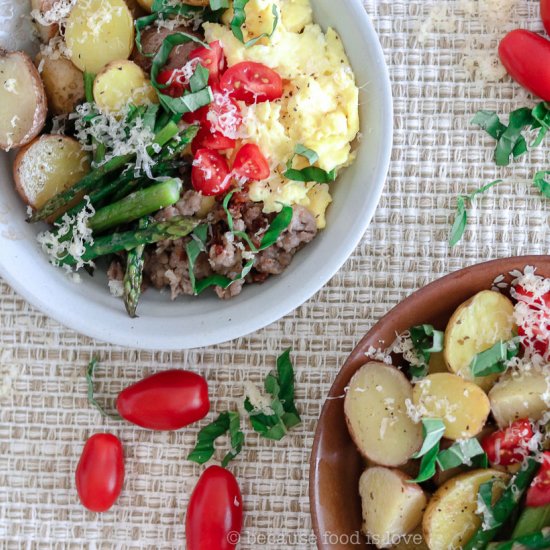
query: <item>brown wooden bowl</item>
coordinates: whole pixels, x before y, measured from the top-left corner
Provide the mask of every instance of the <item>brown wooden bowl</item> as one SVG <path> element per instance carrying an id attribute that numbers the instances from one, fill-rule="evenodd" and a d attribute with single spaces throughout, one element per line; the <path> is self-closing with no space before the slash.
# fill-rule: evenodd
<path id="1" fill-rule="evenodd" d="M 358 492 L 359 478 L 365 468 L 365 464 L 349 434 L 344 415 L 344 398 L 345 390 L 356 371 L 370 359 L 365 355 L 369 348 L 385 349 L 393 343 L 397 334 L 407 330 L 412 326 L 422 324 L 431 324 L 440 329 L 444 329 L 452 314 L 459 305 L 480 291 L 490 289 L 496 277 L 502 274 L 506 276 L 506 282 L 510 282 L 509 271 L 522 270 L 528 265 L 536 267 L 538 274 L 550 278 L 550 256 L 524 256 L 491 261 L 466 268 L 444 277 L 415 292 L 394 308 L 374 326 L 360 342 L 344 364 L 336 378 L 323 407 L 317 427 L 310 462 L 310 504 L 314 530 L 319 550 L 366 547 L 366 540 L 360 535 L 362 519 L 360 498 Z"/>

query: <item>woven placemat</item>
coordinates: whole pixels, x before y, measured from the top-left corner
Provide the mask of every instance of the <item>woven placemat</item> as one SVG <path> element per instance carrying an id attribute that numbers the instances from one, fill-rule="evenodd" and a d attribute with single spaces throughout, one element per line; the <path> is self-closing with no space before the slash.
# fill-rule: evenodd
<path id="1" fill-rule="evenodd" d="M 498 39 L 504 32 L 518 26 L 541 31 L 537 0 L 507 0 L 509 7 L 491 13 L 495 0 L 367 0 L 364 5 L 372 18 L 385 51 L 393 86 L 395 110 L 395 142 L 388 182 L 372 225 L 346 265 L 319 294 L 292 314 L 256 334 L 224 345 L 189 352 L 157 353 L 128 351 L 84 338 L 38 313 L 0 280 L 0 548 L 130 548 L 184 548 L 184 516 L 188 498 L 202 468 L 184 460 L 197 435 L 194 428 L 174 433 L 152 433 L 106 420 L 87 405 L 84 370 L 93 353 L 104 360 L 98 371 L 98 397 L 106 399 L 145 375 L 171 367 L 189 367 L 206 376 L 213 390 L 213 411 L 224 411 L 241 398 L 244 381 L 261 382 L 280 351 L 291 345 L 297 369 L 297 395 L 304 422 L 281 442 L 268 442 L 247 430 L 245 449 L 232 466 L 244 492 L 245 529 L 240 548 L 314 548 L 308 500 L 308 462 L 315 426 L 324 398 L 339 368 L 362 335 L 387 311 L 413 291 L 444 274 L 482 260 L 521 254 L 543 254 L 550 251 L 549 208 L 531 184 L 533 172 L 544 167 L 545 151 L 543 147 L 509 169 L 495 169 L 492 140 L 470 126 L 469 120 L 478 109 L 497 109 L 503 113 L 535 102 L 506 78 L 500 82 L 485 82 Z M 85 439 L 101 429 L 117 434 L 125 445 L 127 472 L 124 490 L 115 508 L 99 516 L 85 511 L 77 501 L 72 477 Z M 500 176 L 506 182 L 479 199 L 463 244 L 450 251 L 447 241 L 456 197 Z"/>

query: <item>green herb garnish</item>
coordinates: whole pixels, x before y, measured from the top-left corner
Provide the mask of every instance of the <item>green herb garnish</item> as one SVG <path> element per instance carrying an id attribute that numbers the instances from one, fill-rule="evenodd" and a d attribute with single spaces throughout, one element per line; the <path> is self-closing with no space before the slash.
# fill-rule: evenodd
<path id="1" fill-rule="evenodd" d="M 460 443 L 456 442 L 450 447 L 440 452 L 437 457 L 436 461 L 439 468 L 443 471 L 471 462 L 474 457 L 479 457 L 484 455 L 487 460 L 487 456 L 484 451 L 479 442 L 476 438 L 472 438 Z"/>
<path id="2" fill-rule="evenodd" d="M 318 161 L 319 157 L 318 153 L 298 143 L 295 148 L 294 153 L 287 163 L 287 169 L 283 175 L 290 180 L 304 182 L 329 183 L 334 182 L 337 176 L 336 169 L 334 169 L 328 172 L 320 168 L 312 165 Z M 293 161 L 297 155 L 306 158 L 311 166 L 298 170 L 293 168 Z"/>
<path id="3" fill-rule="evenodd" d="M 99 404 L 95 398 L 94 393 L 94 373 L 95 369 L 99 364 L 99 360 L 97 357 L 93 357 L 90 361 L 86 371 L 87 392 L 88 402 L 101 413 L 102 416 L 111 418 L 115 420 L 122 420 L 122 417 L 116 413 L 109 413 L 105 411 L 103 407 Z"/>
<path id="4" fill-rule="evenodd" d="M 540 171 L 535 174 L 533 181 L 534 185 L 545 198 L 550 198 L 550 183 L 546 179 L 546 175 L 550 175 L 550 171 Z"/>
<path id="5" fill-rule="evenodd" d="M 277 27 L 279 22 L 279 11 L 274 3 L 272 7 L 272 13 L 274 17 L 273 26 L 270 33 L 263 33 L 257 37 L 245 42 L 242 27 L 246 21 L 246 17 L 245 8 L 249 1 L 250 0 L 234 0 L 233 5 L 234 15 L 231 21 L 230 26 L 234 36 L 247 48 L 251 47 L 257 43 L 260 40 L 264 38 L 271 38 Z"/>
<path id="6" fill-rule="evenodd" d="M 503 182 L 503 180 L 496 180 L 475 191 L 469 195 L 460 195 L 457 199 L 457 210 L 452 228 L 450 234 L 449 243 L 452 248 L 462 239 L 466 229 L 468 220 L 468 215 L 466 207 L 466 201 L 473 202 L 477 196 L 484 193 L 491 188 Z"/>
<path id="7" fill-rule="evenodd" d="M 294 372 L 290 356 L 290 349 L 287 349 L 277 360 L 277 370 L 266 377 L 264 384 L 265 391 L 271 396 L 270 411 L 257 411 L 246 396 L 244 405 L 249 415 L 253 429 L 263 437 L 268 439 L 279 440 L 283 438 L 289 429 L 301 423 L 301 419 L 294 401 Z"/>
<path id="8" fill-rule="evenodd" d="M 225 456 L 222 461 L 222 467 L 225 467 L 241 452 L 244 441 L 244 435 L 240 428 L 240 416 L 238 412 L 229 412 L 221 413 L 215 421 L 200 430 L 195 448 L 188 456 L 188 460 L 203 464 L 209 460 L 214 455 L 215 449 L 214 444 L 217 439 L 229 432 L 231 443 L 231 449 Z"/>
<path id="9" fill-rule="evenodd" d="M 499 341 L 492 347 L 476 355 L 473 359 L 470 365 L 470 369 L 473 376 L 486 376 L 495 373 L 503 373 L 507 368 L 507 362 L 518 355 L 520 347 L 516 339 L 513 339 L 507 342 Z"/>
<path id="10" fill-rule="evenodd" d="M 415 378 L 423 378 L 428 372 L 431 354 L 443 351 L 444 333 L 437 330 L 431 325 L 424 324 L 419 326 L 412 327 L 410 330 L 410 337 L 417 355 L 421 362 L 419 366 L 410 366 L 410 374 Z"/>

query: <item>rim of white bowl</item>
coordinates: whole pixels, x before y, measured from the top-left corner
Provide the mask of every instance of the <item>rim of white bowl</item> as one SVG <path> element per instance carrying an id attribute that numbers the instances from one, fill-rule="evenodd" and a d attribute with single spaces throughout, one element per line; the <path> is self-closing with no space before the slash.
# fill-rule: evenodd
<path id="1" fill-rule="evenodd" d="M 82 312 L 58 307 L 46 300 L 31 287 L 21 284 L 12 272 L 0 264 L 0 276 L 25 299 L 48 316 L 69 328 L 97 340 L 115 345 L 146 350 L 159 350 L 168 351 L 197 348 L 224 343 L 253 333 L 284 317 L 302 305 L 326 285 L 329 280 L 338 272 L 359 244 L 374 215 L 384 187 L 389 167 L 393 142 L 393 100 L 388 68 L 378 36 L 361 0 L 347 0 L 356 20 L 373 38 L 371 45 L 374 56 L 381 61 L 378 68 L 378 84 L 381 88 L 382 122 L 384 129 L 380 146 L 380 157 L 372 176 L 371 184 L 373 200 L 360 216 L 354 220 L 349 229 L 351 237 L 342 241 L 337 249 L 333 250 L 331 261 L 320 267 L 316 274 L 315 282 L 311 281 L 309 285 L 303 286 L 300 292 L 295 290 L 291 295 L 285 295 L 273 305 L 236 324 L 232 323 L 231 319 L 215 328 L 204 326 L 201 333 L 188 336 L 184 334 L 151 334 L 137 328 L 134 321 L 123 330 L 115 330 L 108 324 L 93 321 L 95 309 L 99 315 L 102 308 L 97 304 L 89 304 L 85 316 Z"/>

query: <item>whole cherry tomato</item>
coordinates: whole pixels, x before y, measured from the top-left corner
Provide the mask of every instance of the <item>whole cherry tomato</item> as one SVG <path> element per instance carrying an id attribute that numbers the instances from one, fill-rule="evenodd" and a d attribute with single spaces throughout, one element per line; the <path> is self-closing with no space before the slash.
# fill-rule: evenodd
<path id="1" fill-rule="evenodd" d="M 549 33 L 550 35 L 550 0 L 541 0 L 540 6 L 541 10 L 541 17 L 545 28 L 548 34 Z"/>
<path id="2" fill-rule="evenodd" d="M 548 352 L 549 348 L 548 335 L 550 332 L 550 317 L 547 315 L 550 310 L 550 292 L 539 298 L 535 299 L 533 293 L 525 290 L 522 286 L 519 285 L 514 288 L 514 297 L 521 303 L 525 303 L 533 313 L 529 317 L 524 324 L 520 325 L 518 332 L 522 339 L 525 346 L 532 346 L 540 355 L 545 356 Z"/>
<path id="3" fill-rule="evenodd" d="M 192 168 L 191 177 L 192 184 L 195 190 L 206 196 L 216 196 L 228 190 L 231 184 L 230 170 L 226 159 L 216 151 L 205 149 L 199 149 L 195 155 Z"/>
<path id="4" fill-rule="evenodd" d="M 237 481 L 231 472 L 218 466 L 210 466 L 201 476 L 191 496 L 186 516 L 186 530 L 187 550 L 233 550 L 237 545 L 242 527 L 242 518 L 243 514 L 241 493 Z"/>
<path id="5" fill-rule="evenodd" d="M 219 80 L 219 76 L 225 65 L 225 59 L 223 50 L 220 41 L 216 41 L 209 44 L 209 49 L 204 47 L 200 47 L 192 51 L 189 56 L 189 60 L 198 59 L 202 66 L 209 70 L 209 85 L 215 85 Z"/>
<path id="6" fill-rule="evenodd" d="M 543 461 L 538 473 L 527 492 L 526 499 L 526 506 L 531 507 L 536 507 L 545 506 L 550 503 L 550 451 L 543 452 Z"/>
<path id="7" fill-rule="evenodd" d="M 241 177 L 253 181 L 260 181 L 268 178 L 270 174 L 270 168 L 267 160 L 257 145 L 251 143 L 247 143 L 241 147 L 236 156 L 233 167 L 233 172 L 237 177 Z"/>
<path id="8" fill-rule="evenodd" d="M 489 435 L 482 440 L 481 444 L 488 457 L 489 461 L 493 464 L 498 464 L 504 466 L 508 466 L 515 463 L 521 463 L 529 453 L 529 443 L 533 437 L 533 431 L 531 423 L 527 418 L 513 422 L 509 427 L 499 430 Z"/>
<path id="9" fill-rule="evenodd" d="M 119 394 L 116 404 L 117 410 L 124 419 L 139 426 L 153 430 L 178 430 L 205 417 L 210 408 L 207 381 L 196 373 L 183 370 L 168 370 L 148 377 L 126 388 Z"/>
<path id="10" fill-rule="evenodd" d="M 234 99 L 243 101 L 247 104 L 251 104 L 276 100 L 283 96 L 283 82 L 281 76 L 272 69 L 260 63 L 246 61 L 237 64 L 231 67 L 225 72 L 220 81 L 221 90 L 228 92 Z"/>
<path id="11" fill-rule="evenodd" d="M 81 503 L 88 509 L 94 512 L 103 512 L 111 508 L 120 494 L 124 478 L 124 462 L 122 444 L 115 435 L 102 433 L 92 436 L 85 444 L 75 475 L 76 487 Z"/>
<path id="12" fill-rule="evenodd" d="M 499 45 L 499 55 L 503 64 L 512 78 L 525 88 L 546 101 L 550 101 L 550 41 L 535 33 L 525 30 L 514 30 L 506 35 Z"/>

